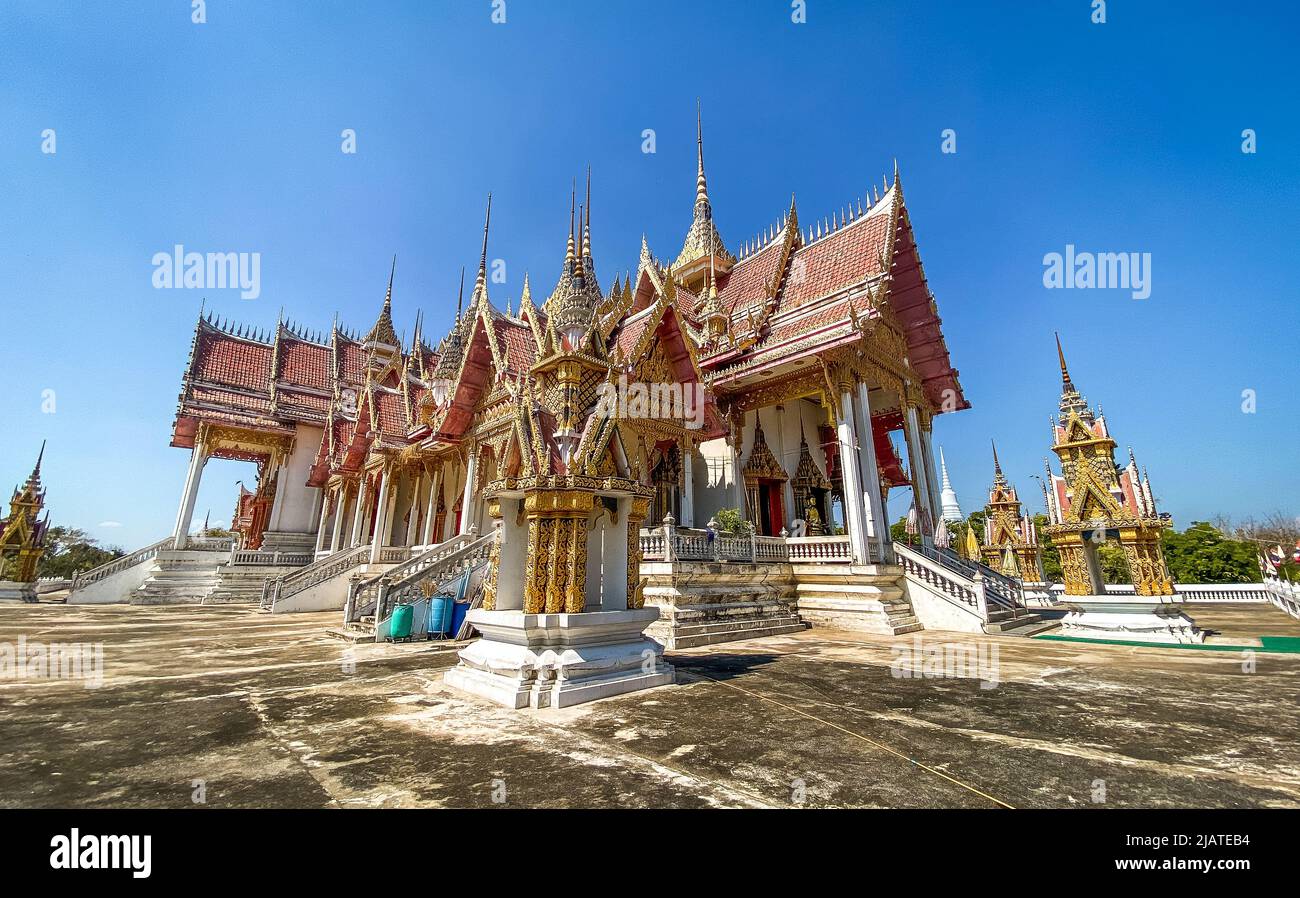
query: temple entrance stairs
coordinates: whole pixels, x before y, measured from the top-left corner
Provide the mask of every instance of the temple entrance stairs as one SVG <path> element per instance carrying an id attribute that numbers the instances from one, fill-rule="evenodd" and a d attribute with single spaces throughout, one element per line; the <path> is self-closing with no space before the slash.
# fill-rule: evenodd
<path id="1" fill-rule="evenodd" d="M 274 613 L 338 610 L 343 608 L 352 582 L 384 572 L 406 561 L 412 552 L 408 547 L 384 547 L 379 550 L 377 561 L 371 562 L 372 547 L 367 544 L 339 550 L 282 576 L 263 578 L 259 602 L 261 610 Z"/>
<path id="2" fill-rule="evenodd" d="M 396 604 L 409 603 L 427 612 L 430 595 L 453 593 L 471 597 L 471 607 L 476 607 L 482 596 L 481 586 L 489 564 L 491 548 L 497 537 L 496 531 L 480 538 L 473 531 L 432 548 L 374 577 L 353 580 L 349 587 L 342 627 L 328 629 L 328 634 L 352 642 L 382 640 L 386 634 L 386 625 Z M 426 618 L 417 613 L 413 632 L 427 632 Z"/>
<path id="3" fill-rule="evenodd" d="M 1021 583 L 983 564 L 962 558 L 952 551 L 928 546 L 909 546 L 895 543 L 895 555 L 903 569 L 907 594 L 918 617 L 926 628 L 1001 635 L 1030 636 L 1057 626 L 1056 620 L 1047 620 L 1027 608 Z"/>
<path id="4" fill-rule="evenodd" d="M 69 604 L 129 603 L 134 604 L 170 604 L 202 602 L 218 586 L 218 569 L 228 561 L 233 541 L 226 537 L 190 537 L 186 542 L 186 548 L 178 551 L 172 548 L 173 538 L 169 537 L 74 577 L 68 600 Z"/>

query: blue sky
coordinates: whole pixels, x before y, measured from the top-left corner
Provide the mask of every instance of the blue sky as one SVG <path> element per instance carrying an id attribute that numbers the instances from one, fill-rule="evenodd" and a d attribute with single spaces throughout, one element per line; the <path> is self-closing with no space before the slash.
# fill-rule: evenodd
<path id="1" fill-rule="evenodd" d="M 24 478 L 42 438 L 50 439 L 44 470 L 54 519 L 131 549 L 163 536 L 173 523 L 188 453 L 168 446 L 177 392 L 202 294 L 218 313 L 268 327 L 285 314 L 324 330 L 337 310 L 346 324 L 367 328 L 381 304 L 391 254 L 398 253 L 394 301 L 399 330 L 423 307 L 430 332 L 450 322 L 460 265 L 476 265 L 486 192 L 495 192 L 490 256 L 505 259 L 508 283 L 492 287 L 494 300 L 517 299 L 525 269 L 549 289 L 563 255 L 570 179 L 593 165 L 593 244 L 602 283 L 635 264 L 643 230 L 658 256 L 674 256 L 688 224 L 694 188 L 694 102 L 702 98 L 710 190 L 720 231 L 733 246 L 776 219 L 795 190 L 804 221 L 836 211 L 899 163 L 924 263 L 972 410 L 939 418 L 936 430 L 965 511 L 981 506 L 991 475 L 988 441 L 996 438 L 1004 468 L 1033 506 L 1059 387 L 1051 332 L 1060 329 L 1076 384 L 1104 407 L 1122 449 L 1131 443 L 1179 527 L 1201 517 L 1299 511 L 1286 484 L 1296 461 L 1296 220 L 1300 220 L 1295 7 L 1280 3 L 1109 3 L 1105 25 L 1091 24 L 1089 0 L 1020 3 L 807 3 L 807 23 L 793 24 L 789 2 L 506 2 L 506 24 L 491 23 L 492 2 L 207 2 L 207 24 L 192 24 L 188 1 L 54 4 L 9 0 L 0 10 L 0 371 L 0 486 Z M 202 251 L 260 252 L 262 295 L 151 288 L 151 256 L 178 243 Z M 1045 290 L 1042 257 L 1070 243 L 1089 251 L 1152 253 L 1152 296 L 1136 301 L 1124 290 Z M 210 463 L 197 507 L 225 524 L 249 465 Z M 340 152 L 342 129 L 356 129 L 357 154 Z M 1244 128 L 1257 131 L 1258 153 L 1240 152 Z M 956 130 L 957 153 L 941 153 L 941 131 Z M 43 130 L 56 130 L 57 154 L 41 153 Z M 641 153 L 644 129 L 656 131 L 657 153 Z M 1255 390 L 1257 412 L 1242 413 L 1242 390 Z M 43 390 L 55 390 L 55 413 L 42 412 Z"/>

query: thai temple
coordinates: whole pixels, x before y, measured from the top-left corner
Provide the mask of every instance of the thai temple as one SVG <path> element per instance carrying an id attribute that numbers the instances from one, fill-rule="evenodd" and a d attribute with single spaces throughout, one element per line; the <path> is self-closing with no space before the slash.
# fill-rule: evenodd
<path id="1" fill-rule="evenodd" d="M 45 550 L 45 542 L 49 525 L 48 512 L 41 518 L 45 497 L 45 490 L 41 481 L 41 467 L 45 446 L 43 442 L 35 464 L 26 482 L 15 488 L 10 501 L 9 516 L 0 520 L 0 601 L 36 601 L 37 566 Z"/>
<path id="2" fill-rule="evenodd" d="M 200 312 L 182 382 L 170 444 L 191 454 L 172 533 L 152 545 L 77 578 L 70 602 L 258 602 L 269 612 L 340 610 L 335 636 L 379 640 L 392 633 L 396 609 L 417 608 L 416 626 L 434 631 L 439 596 L 454 592 L 470 610 L 439 633 L 478 634 L 447 681 L 512 707 L 565 705 L 673 681 L 666 650 L 826 626 L 895 634 L 929 628 L 1028 635 L 1044 624 L 1024 606 L 1023 578 L 1041 579 L 1036 533 L 996 462 L 987 542 L 962 558 L 948 548 L 946 523 L 961 517 L 947 473 L 938 478 L 932 431 L 939 415 L 969 408 L 928 287 L 899 172 L 830 215 L 802 220 L 794 198 L 755 237 L 728 245 L 715 223 L 698 120 L 696 188 L 680 248 L 660 258 L 643 236 L 636 268 L 600 283 L 591 173 L 571 197 L 567 232 L 555 233 L 555 286 L 535 293 L 527 275 L 518 296 L 490 296 L 488 264 L 493 202 L 488 195 L 476 275 L 468 293 L 462 269 L 454 320 L 445 335 L 427 334 L 419 309 L 408 342 L 394 325 L 395 260 L 373 325 L 314 332 L 282 319 L 268 333 Z M 1088 564 L 1081 542 L 1097 515 L 1110 516 L 1150 590 L 1169 581 L 1151 541 L 1161 525 L 1144 480 L 1103 470 L 1106 424 L 1071 392 L 1056 434 L 1064 475 L 1056 484 L 1052 533 L 1070 560 L 1071 596 Z M 234 499 L 233 538 L 190 534 L 204 467 L 213 458 L 247 461 L 257 473 Z M 913 545 L 894 545 L 885 514 L 890 491 L 907 488 L 922 526 Z"/>

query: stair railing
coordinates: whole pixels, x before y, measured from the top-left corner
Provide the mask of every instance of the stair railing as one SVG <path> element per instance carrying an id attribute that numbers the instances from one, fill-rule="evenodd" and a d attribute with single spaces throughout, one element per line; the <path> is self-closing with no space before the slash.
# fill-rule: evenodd
<path id="1" fill-rule="evenodd" d="M 127 569 L 152 559 L 172 541 L 173 537 L 167 537 L 159 541 L 129 554 L 118 557 L 89 570 L 74 575 L 70 592 L 75 592 L 80 589 Z"/>

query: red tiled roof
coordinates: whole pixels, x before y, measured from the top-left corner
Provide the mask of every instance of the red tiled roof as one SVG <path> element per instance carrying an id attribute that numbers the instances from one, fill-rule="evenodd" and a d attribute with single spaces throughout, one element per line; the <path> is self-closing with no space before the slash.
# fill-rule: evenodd
<path id="1" fill-rule="evenodd" d="M 498 347 L 505 356 L 506 366 L 509 371 L 514 372 L 527 370 L 533 365 L 536 355 L 536 342 L 529 326 L 512 322 L 504 318 L 497 318 L 494 322 Z"/>
<path id="2" fill-rule="evenodd" d="M 193 367 L 193 376 L 195 380 L 261 390 L 269 389 L 272 349 L 271 345 L 236 337 L 204 327 L 199 332 L 195 349 Z"/>
<path id="3" fill-rule="evenodd" d="M 289 338 L 283 338 L 279 348 L 279 378 L 283 381 L 299 386 L 323 390 L 330 390 L 330 351 L 328 346 L 310 343 Z"/>
<path id="4" fill-rule="evenodd" d="M 348 339 L 340 337 L 337 343 L 336 354 L 339 375 L 341 380 L 355 385 L 359 385 L 364 382 L 364 373 L 366 362 L 366 355 L 360 344 L 354 342 Z"/>
<path id="5" fill-rule="evenodd" d="M 881 273 L 880 258 L 887 245 L 890 215 L 883 201 L 873 212 L 806 246 L 795 251 L 790 262 L 790 273 L 785 280 L 780 295 L 780 308 L 788 310 L 860 283 L 872 276 Z"/>
<path id="6" fill-rule="evenodd" d="M 373 395 L 377 413 L 379 433 L 384 437 L 394 439 L 404 440 L 407 432 L 407 415 L 404 401 L 401 394 L 384 390 L 375 390 Z"/>
<path id="7" fill-rule="evenodd" d="M 739 262 L 728 273 L 718 275 L 719 300 L 730 314 L 758 304 L 765 298 L 764 285 L 772 280 L 776 273 L 781 254 L 779 241 L 774 241 L 763 249 Z"/>

